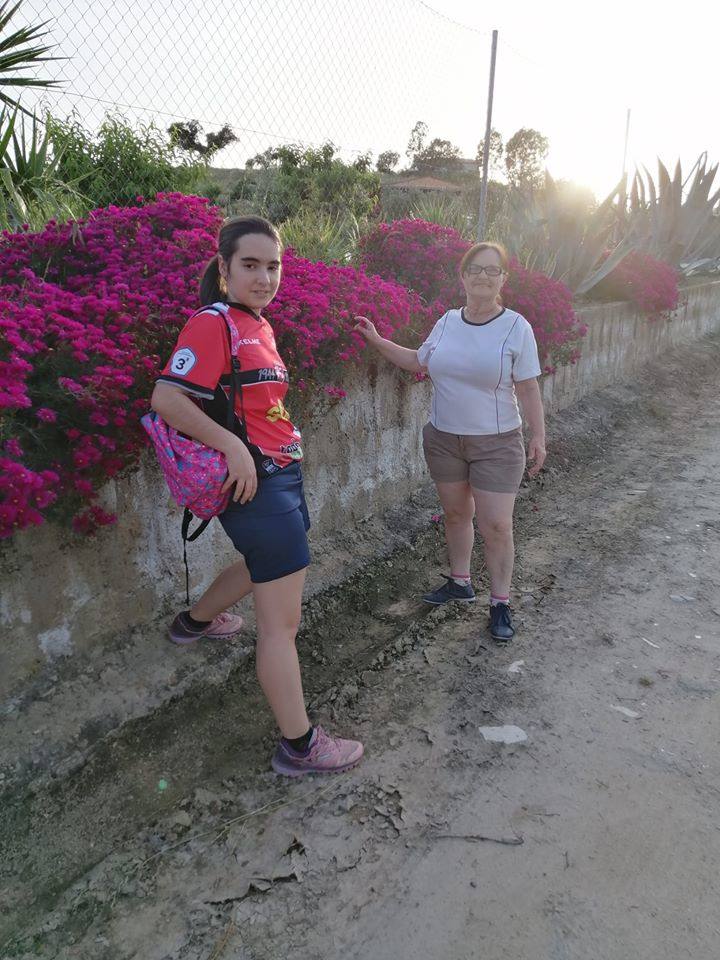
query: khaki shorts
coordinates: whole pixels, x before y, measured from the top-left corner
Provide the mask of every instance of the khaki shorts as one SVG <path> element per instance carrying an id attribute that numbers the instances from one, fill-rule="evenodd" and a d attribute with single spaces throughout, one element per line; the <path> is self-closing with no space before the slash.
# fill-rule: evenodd
<path id="1" fill-rule="evenodd" d="M 436 482 L 468 482 L 474 488 L 481 491 L 517 494 L 524 471 L 526 460 L 522 432 L 519 427 L 511 431 L 495 435 L 458 435 L 437 430 L 429 421 L 423 429 L 423 450 L 431 477 Z"/>

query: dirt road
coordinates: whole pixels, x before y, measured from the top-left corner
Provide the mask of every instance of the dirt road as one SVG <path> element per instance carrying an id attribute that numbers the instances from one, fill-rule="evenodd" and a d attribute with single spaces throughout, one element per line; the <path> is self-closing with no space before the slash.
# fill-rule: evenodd
<path id="1" fill-rule="evenodd" d="M 303 651 L 322 676 L 329 658 L 342 665 L 344 681 L 314 685 L 313 712 L 367 743 L 367 758 L 352 775 L 285 784 L 263 770 L 272 730 L 256 697 L 237 703 L 248 682 L 189 716 L 185 705 L 151 734 L 139 730 L 133 748 L 87 774 L 72 796 L 61 795 L 42 825 L 36 812 L 10 853 L 32 852 L 22 881 L 43 892 L 35 902 L 18 891 L 15 908 L 27 912 L 0 956 L 122 960 L 574 960 L 715 960 L 720 954 L 718 857 L 720 853 L 720 399 L 717 384 L 720 339 L 713 338 L 668 358 L 636 383 L 600 393 L 554 420 L 548 479 L 526 490 L 519 508 L 515 602 L 520 629 L 513 645 L 499 649 L 485 636 L 485 605 L 427 611 L 415 599 L 443 567 L 441 530 L 431 524 L 410 550 L 394 555 L 354 588 L 354 607 L 337 612 L 320 639 L 307 637 Z M 487 742 L 479 728 L 510 724 L 522 728 L 528 740 L 510 745 Z M 155 785 L 160 771 L 170 786 L 151 804 L 134 803 L 136 784 Z M 111 820 L 102 818 L 119 795 Z"/>

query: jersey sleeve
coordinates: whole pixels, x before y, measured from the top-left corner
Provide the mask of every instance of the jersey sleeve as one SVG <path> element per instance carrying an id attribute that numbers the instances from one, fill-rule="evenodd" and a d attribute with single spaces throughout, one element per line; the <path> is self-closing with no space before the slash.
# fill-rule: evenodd
<path id="1" fill-rule="evenodd" d="M 229 349 L 227 328 L 223 317 L 213 312 L 203 312 L 192 317 L 181 331 L 174 349 L 157 382 L 167 383 L 180 388 L 186 392 L 205 399 L 213 399 L 217 385 L 223 373 L 229 370 Z"/>
<path id="2" fill-rule="evenodd" d="M 435 323 L 429 335 L 417 350 L 418 361 L 422 367 L 427 367 L 434 351 L 441 338 L 444 331 L 449 311 Z"/>
<path id="3" fill-rule="evenodd" d="M 522 317 L 523 327 L 518 346 L 513 358 L 512 377 L 513 381 L 521 381 L 539 376 L 541 371 L 536 340 L 530 323 Z"/>

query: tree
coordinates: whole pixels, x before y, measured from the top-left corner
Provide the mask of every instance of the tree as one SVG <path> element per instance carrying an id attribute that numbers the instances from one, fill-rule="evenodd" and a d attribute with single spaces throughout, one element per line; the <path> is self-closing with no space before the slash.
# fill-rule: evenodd
<path id="1" fill-rule="evenodd" d="M 381 153 L 378 157 L 376 165 L 376 170 L 381 173 L 390 173 L 400 160 L 400 154 L 390 150 L 388 150 Z"/>
<path id="2" fill-rule="evenodd" d="M 171 145 L 180 149 L 197 154 L 205 159 L 209 159 L 221 150 L 238 139 L 230 126 L 226 124 L 216 133 L 210 133 L 205 136 L 205 143 L 201 143 L 200 136 L 204 131 L 198 120 L 193 120 L 185 122 L 172 123 L 168 129 Z"/>
<path id="3" fill-rule="evenodd" d="M 372 165 L 372 151 L 367 151 L 366 153 L 358 155 L 358 157 L 352 163 L 353 168 L 362 172 L 366 172 L 370 170 Z"/>
<path id="4" fill-rule="evenodd" d="M 429 145 L 415 154 L 413 158 L 413 169 L 421 174 L 438 176 L 451 174 L 460 170 L 461 165 L 460 151 L 450 141 L 438 138 L 434 138 Z"/>
<path id="5" fill-rule="evenodd" d="M 406 154 L 412 165 L 414 156 L 423 149 L 428 132 L 428 125 L 422 121 L 417 121 L 412 130 L 406 151 Z"/>
<path id="6" fill-rule="evenodd" d="M 338 148 L 329 141 L 318 147 L 304 147 L 294 144 L 271 147 L 247 161 L 247 168 L 258 167 L 268 171 L 270 175 L 262 179 L 262 204 L 271 220 L 282 222 L 303 211 L 316 215 L 336 217 L 349 214 L 359 219 L 367 216 L 374 208 L 379 200 L 380 176 L 371 170 L 371 154 L 360 154 L 352 163 L 345 163 L 337 154 Z"/>
<path id="7" fill-rule="evenodd" d="M 505 147 L 505 166 L 509 182 L 515 186 L 523 185 L 540 186 L 543 178 L 543 165 L 549 149 L 549 140 L 534 128 L 520 128 L 508 141 Z"/>
<path id="8" fill-rule="evenodd" d="M 249 168 L 258 167 L 264 169 L 275 167 L 289 168 L 298 166 L 303 158 L 303 148 L 299 145 L 292 144 L 287 146 L 269 147 L 264 151 L 248 159 L 246 166 Z"/>
<path id="9" fill-rule="evenodd" d="M 26 87 L 47 88 L 57 85 L 60 81 L 34 78 L 20 75 L 22 71 L 27 71 L 39 63 L 63 58 L 45 56 L 52 47 L 36 43 L 49 32 L 42 29 L 50 22 L 45 21 L 35 26 L 20 27 L 12 32 L 7 32 L 12 19 L 22 5 L 19 1 L 14 5 L 4 1 L 0 6 L 0 103 L 13 110 L 17 109 L 31 117 L 31 112 L 21 106 L 18 95 L 9 92 L 7 88 L 22 88 Z"/>
<path id="10" fill-rule="evenodd" d="M 489 166 L 490 173 L 498 173 L 501 168 L 502 159 L 504 150 L 502 136 L 497 130 L 493 129 L 490 135 Z M 484 140 L 478 144 L 476 158 L 478 165 L 482 168 L 483 164 L 485 143 Z"/>

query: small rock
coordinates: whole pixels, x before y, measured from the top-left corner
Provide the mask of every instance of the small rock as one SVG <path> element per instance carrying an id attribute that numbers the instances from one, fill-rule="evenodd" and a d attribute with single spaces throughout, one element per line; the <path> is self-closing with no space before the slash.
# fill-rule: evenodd
<path id="1" fill-rule="evenodd" d="M 631 719 L 639 719 L 641 716 L 641 714 L 624 706 L 612 705 L 611 704 L 610 708 L 615 711 Z"/>
<path id="2" fill-rule="evenodd" d="M 185 828 L 189 828 L 192 824 L 192 820 L 189 814 L 184 810 L 180 810 L 173 816 L 168 821 L 171 826 Z"/>
<path id="3" fill-rule="evenodd" d="M 528 738 L 526 732 L 517 726 L 513 725 L 506 725 L 502 726 L 483 726 L 478 729 L 486 741 L 507 744 L 521 743 L 526 742 Z"/>

